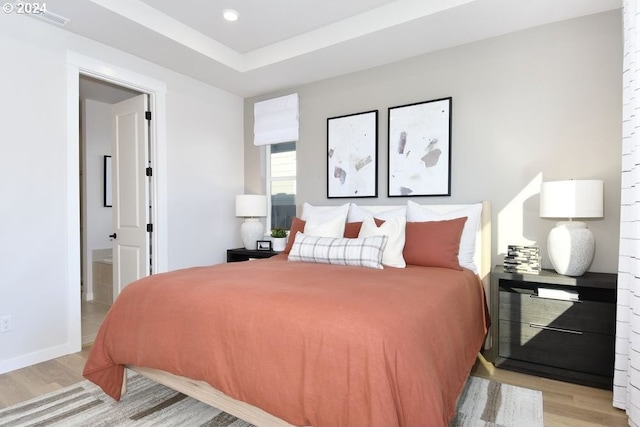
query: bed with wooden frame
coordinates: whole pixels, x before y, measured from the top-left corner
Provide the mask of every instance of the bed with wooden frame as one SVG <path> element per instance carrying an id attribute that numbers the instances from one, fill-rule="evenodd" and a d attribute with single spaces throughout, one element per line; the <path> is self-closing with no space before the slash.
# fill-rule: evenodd
<path id="1" fill-rule="evenodd" d="M 372 355 L 358 353 L 359 337 L 364 334 L 359 330 L 356 335 L 350 336 L 345 348 L 347 353 L 352 354 L 352 359 L 344 362 L 350 371 L 343 376 L 349 381 L 346 392 L 339 389 L 323 389 L 322 394 L 314 394 L 315 390 L 307 390 L 308 394 L 298 400 L 308 399 L 309 401 L 297 402 L 295 397 L 287 395 L 289 389 L 309 389 L 311 384 L 318 384 L 326 380 L 331 387 L 335 387 L 336 382 L 346 382 L 341 379 L 331 380 L 332 376 L 326 370 L 340 372 L 342 365 L 337 361 L 341 355 L 334 355 L 335 359 L 328 357 L 321 361 L 321 352 L 327 349 L 337 352 L 330 344 L 331 336 L 327 329 L 320 331 L 321 339 L 330 343 L 317 344 L 315 337 L 313 342 L 306 342 L 306 337 L 297 339 L 294 332 L 279 327 L 279 334 L 286 337 L 267 341 L 260 348 L 257 343 L 265 335 L 263 331 L 258 331 L 255 336 L 250 336 L 251 342 L 256 342 L 256 354 L 235 373 L 231 370 L 225 372 L 209 373 L 222 366 L 227 367 L 230 360 L 241 354 L 251 354 L 253 350 L 242 341 L 242 335 L 251 334 L 233 323 L 241 323 L 245 320 L 230 321 L 224 330 L 226 343 L 240 342 L 239 349 L 207 359 L 209 353 L 216 352 L 198 348 L 198 343 L 205 340 L 202 336 L 217 335 L 219 331 L 219 321 L 212 321 L 211 326 L 199 320 L 196 328 L 179 324 L 178 320 L 173 323 L 172 318 L 178 319 L 183 311 L 196 312 L 200 309 L 206 310 L 207 306 L 201 306 L 192 302 L 202 300 L 198 290 L 208 286 L 197 282 L 207 274 L 222 273 L 226 277 L 234 277 L 234 270 L 240 271 L 240 264 L 245 264 L 244 271 L 250 284 L 239 286 L 233 292 L 240 292 L 242 296 L 231 297 L 227 294 L 217 294 L 218 299 L 224 300 L 224 310 L 235 311 L 245 313 L 243 317 L 260 316 L 266 321 L 266 317 L 273 318 L 287 317 L 288 312 L 282 316 L 271 304 L 265 304 L 268 315 L 258 313 L 256 309 L 260 303 L 260 298 L 268 298 L 264 295 L 254 296 L 270 286 L 270 282 L 258 283 L 261 277 L 267 277 L 266 272 L 273 265 L 278 270 L 288 272 L 287 267 L 308 269 L 309 281 L 324 274 L 323 266 L 314 263 L 302 268 L 303 263 L 287 261 L 287 255 L 282 254 L 270 259 L 252 261 L 250 264 L 244 263 L 225 264 L 217 266 L 188 269 L 187 273 L 173 272 L 161 274 L 159 280 L 152 276 L 128 286 L 114 304 L 100 330 L 85 369 L 85 376 L 103 388 L 108 394 L 117 399 L 126 391 L 126 367 L 155 381 L 208 404 L 257 426 L 284 426 L 322 424 L 340 424 L 344 425 L 363 424 L 407 425 L 416 424 L 416 420 L 438 420 L 439 424 L 450 419 L 452 415 L 451 411 L 473 364 L 475 356 L 485 340 L 488 321 L 484 296 L 488 294 L 488 282 L 491 263 L 490 223 L 491 219 L 490 204 L 482 201 L 482 209 L 478 226 L 475 232 L 475 243 L 474 262 L 477 267 L 475 274 L 463 268 L 460 274 L 475 277 L 478 282 L 484 311 L 475 310 L 473 316 L 469 315 L 470 325 L 483 324 L 480 326 L 459 325 L 456 329 L 477 329 L 473 341 L 466 337 L 460 337 L 464 341 L 454 345 L 464 346 L 466 341 L 473 342 L 472 348 L 458 351 L 458 348 L 449 349 L 441 344 L 444 337 L 456 333 L 455 330 L 440 332 L 441 336 L 427 337 L 426 341 L 438 341 L 442 351 L 448 355 L 445 359 L 457 358 L 458 353 L 466 353 L 454 366 L 441 366 L 434 388 L 447 387 L 451 389 L 443 399 L 447 401 L 434 403 L 440 413 L 431 418 L 420 418 L 423 414 L 414 415 L 411 411 L 421 411 L 420 406 L 430 406 L 423 402 L 410 401 L 422 392 L 425 385 L 431 387 L 430 383 L 400 380 L 402 376 L 407 376 L 405 371 L 415 365 L 415 361 L 428 356 L 403 353 L 405 346 L 412 345 L 413 336 L 402 336 L 396 348 L 385 341 L 378 342 L 380 352 L 385 354 L 382 367 L 383 385 L 383 392 L 379 397 L 377 391 L 371 389 L 380 385 L 380 372 L 373 369 L 364 370 L 355 364 L 354 360 L 361 362 L 363 366 L 374 366 L 376 353 Z M 308 368 L 308 361 L 299 369 L 305 372 L 289 374 L 284 366 L 278 366 L 276 372 L 263 372 L 265 368 L 260 363 L 268 359 L 268 353 L 274 351 L 274 359 L 292 356 L 292 366 L 296 366 L 297 353 L 293 350 L 299 347 L 313 353 L 311 357 L 307 354 L 305 359 L 316 358 L 311 362 L 312 368 Z M 352 325 L 360 323 L 382 324 L 380 318 L 384 318 L 386 314 L 370 308 L 364 308 L 363 313 L 369 310 L 376 314 L 371 316 L 371 323 L 366 319 L 349 319 L 347 323 L 339 323 L 337 319 L 341 315 L 339 311 L 332 311 L 335 305 L 340 307 L 340 301 L 328 304 L 326 309 L 332 314 L 327 324 L 344 328 L 344 334 L 352 333 Z M 381 407 L 380 412 L 376 409 L 366 408 L 369 412 L 362 416 L 354 413 L 360 411 L 346 402 L 344 408 L 336 409 L 336 405 L 340 403 L 340 399 L 329 404 L 318 403 L 327 393 L 347 396 L 351 394 L 358 395 L 361 400 L 363 394 L 371 394 L 363 397 L 368 403 L 360 406 Z M 392 281 L 399 283 L 404 279 L 397 277 L 393 267 L 386 267 L 382 270 L 364 269 L 360 267 L 340 267 L 353 278 L 362 274 L 371 277 L 377 274 L 388 274 Z M 153 310 L 156 306 L 164 303 L 169 304 L 162 309 L 166 317 L 160 326 L 155 326 L 150 329 L 144 329 L 146 320 L 141 320 L 140 327 L 130 319 L 143 318 L 148 311 L 148 317 L 159 317 Z M 270 395 L 285 389 L 283 396 L 279 398 L 280 402 L 263 402 L 251 394 L 252 390 L 241 390 L 237 388 L 265 388 Z M 300 411 L 308 411 L 290 422 L 275 414 L 286 414 L 286 408 L 277 407 L 294 401 L 301 407 Z M 168 293 L 163 297 L 163 288 L 178 287 L 187 295 L 193 295 L 188 309 L 180 308 L 175 293 Z M 201 351 L 200 356 L 190 359 L 175 369 L 166 367 L 165 361 L 183 358 L 183 348 L 186 356 L 187 347 L 193 348 L 190 352 Z M 444 215 L 464 208 L 470 205 L 428 205 L 429 208 Z M 278 289 L 278 298 L 291 304 L 287 307 L 299 307 L 297 296 L 288 294 L 288 288 L 284 291 Z M 134 294 L 136 288 L 148 298 L 126 307 L 127 294 Z M 295 320 L 295 322 L 310 328 L 323 320 L 314 313 L 309 319 Z M 368 383 L 359 388 L 354 385 L 356 378 L 371 371 L 376 380 L 365 379 Z M 362 206 L 372 214 L 388 211 L 399 206 Z M 141 354 L 154 347 L 160 355 L 152 358 L 153 362 L 147 363 Z M 442 268 L 419 267 L 428 269 L 435 276 L 454 274 Z M 173 336 L 177 344 L 172 347 L 163 347 L 162 340 L 163 336 Z M 361 296 L 370 282 L 368 278 L 353 286 L 363 285 L 359 291 Z M 197 276 L 193 283 L 182 283 L 186 273 Z M 450 311 L 460 310 L 465 307 L 464 302 L 452 301 L 450 305 L 457 306 Z M 384 408 L 387 402 L 376 402 L 376 399 L 393 400 L 390 405 L 391 414 Z M 264 386 L 256 380 L 263 377 L 271 380 L 271 384 Z M 334 286 L 337 293 L 348 287 L 341 283 Z M 255 317 L 252 329 L 261 325 L 260 317 Z M 316 296 L 314 300 L 321 306 L 324 296 Z M 407 267 L 407 274 L 424 271 Z M 295 384 L 286 384 L 288 377 L 295 379 Z M 413 277 L 407 286 L 416 288 Z M 194 367 L 201 358 L 205 366 Z M 450 379 L 454 384 L 448 384 L 448 376 L 460 378 Z M 337 364 L 335 369 L 326 369 L 333 363 Z M 378 284 L 372 284 L 371 289 L 373 294 Z M 477 301 L 469 304 L 469 308 L 478 305 Z M 244 376 L 241 382 L 235 381 L 236 377 Z M 214 381 L 209 380 L 209 375 L 217 376 Z M 339 413 L 322 414 L 323 410 Z M 389 295 L 381 295 L 380 298 L 391 299 Z M 224 312 L 220 317 L 228 317 L 230 313 Z M 259 366 L 255 372 L 249 372 L 254 366 Z M 378 331 L 375 331 L 373 341 L 377 340 Z M 119 330 L 115 325 L 119 322 L 123 324 Z M 403 292 L 399 284 L 396 292 Z M 407 310 L 411 311 L 411 305 L 407 303 Z M 282 383 L 278 383 L 275 379 L 282 378 Z M 290 274 L 300 274 L 292 269 Z M 131 316 L 121 321 L 119 317 Z M 436 389 L 435 402 L 439 399 Z M 148 299 L 150 294 L 154 295 L 154 299 Z M 455 375 L 452 371 L 458 371 L 462 373 Z M 442 302 L 434 302 L 435 305 L 442 305 Z M 452 402 L 452 391 L 456 392 Z M 120 376 L 114 381 L 114 374 Z M 442 372 L 452 372 L 443 376 Z M 307 282 L 307 280 L 298 280 L 298 282 Z M 331 272 L 326 277 L 333 277 Z M 230 283 L 228 289 L 234 288 Z M 434 361 L 439 364 L 446 362 Z M 151 329 L 157 330 L 152 334 Z M 255 305 L 250 304 L 255 300 Z"/>

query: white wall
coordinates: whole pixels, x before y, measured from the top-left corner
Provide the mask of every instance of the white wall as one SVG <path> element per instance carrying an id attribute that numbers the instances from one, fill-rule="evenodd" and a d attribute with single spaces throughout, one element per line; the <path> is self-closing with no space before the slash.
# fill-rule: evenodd
<path id="1" fill-rule="evenodd" d="M 155 170 L 166 177 L 167 223 L 168 269 L 223 262 L 226 248 L 238 246 L 240 241 L 234 211 L 234 196 L 243 190 L 243 100 L 236 96 L 111 48 L 24 16 L 0 14 L 0 49 L 3 59 L 0 71 L 0 150 L 0 307 L 0 315 L 12 315 L 13 331 L 0 334 L 0 373 L 76 351 L 80 340 L 73 323 L 67 323 L 67 313 L 78 308 L 68 297 L 74 290 L 67 287 L 76 271 L 68 271 L 70 248 L 80 243 L 68 241 L 68 228 L 67 195 L 73 192 L 67 182 L 67 171 L 77 171 L 79 165 L 73 160 L 67 161 L 67 52 L 72 51 L 165 83 L 167 119 L 166 128 L 167 170 Z"/>
<path id="2" fill-rule="evenodd" d="M 240 246 L 240 226 L 235 217 L 235 195 L 243 192 L 242 100 L 229 95 L 229 102 L 213 102 L 221 91 L 192 80 L 186 79 L 175 83 L 174 90 L 168 96 L 172 101 L 167 110 L 167 115 L 172 118 L 167 129 L 171 142 L 168 148 L 168 173 L 171 178 L 168 184 L 169 200 L 168 213 L 171 223 L 169 242 L 170 253 L 169 262 L 170 270 L 196 265 L 226 262 L 226 249 Z M 194 175 L 198 177 L 197 185 L 193 184 Z M 234 132 L 223 131 L 226 127 Z"/>
<path id="3" fill-rule="evenodd" d="M 622 32 L 621 11 L 617 10 L 526 30 L 429 54 L 368 70 L 245 100 L 245 187 L 253 189 L 262 189 L 260 173 L 260 150 L 252 145 L 253 105 L 256 101 L 294 92 L 300 95 L 300 138 L 297 146 L 298 172 L 298 204 L 339 204 L 350 201 L 362 204 L 405 204 L 406 198 L 387 198 L 387 116 L 389 107 L 452 96 L 452 197 L 412 198 L 419 203 L 463 203 L 488 200 L 492 203 L 493 263 L 500 263 L 509 243 L 540 245 L 544 267 L 551 267 L 546 258 L 546 236 L 556 221 L 539 218 L 539 188 L 541 180 L 576 179 L 602 179 L 605 183 L 605 219 L 587 221 L 595 236 L 597 248 L 591 271 L 617 272 L 620 200 Z M 326 118 L 379 109 L 378 199 L 326 199 Z"/>
<path id="4" fill-rule="evenodd" d="M 111 105 L 88 99 L 82 101 L 81 112 L 81 138 L 83 146 L 82 160 L 83 164 L 83 189 L 82 198 L 83 246 L 82 250 L 83 262 L 83 279 L 85 299 L 93 300 L 92 271 L 93 250 L 111 249 L 111 242 L 108 236 L 112 233 L 112 208 L 104 206 L 104 178 L 103 174 L 104 166 L 104 155 L 111 155 Z"/>

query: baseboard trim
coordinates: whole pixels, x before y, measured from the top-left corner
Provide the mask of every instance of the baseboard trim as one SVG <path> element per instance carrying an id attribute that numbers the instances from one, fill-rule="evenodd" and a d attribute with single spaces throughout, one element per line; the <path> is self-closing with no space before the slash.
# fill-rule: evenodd
<path id="1" fill-rule="evenodd" d="M 21 356 L 0 361 L 0 374 L 6 373 L 53 359 L 79 351 L 76 349 L 72 349 L 72 344 L 65 344 L 59 346 L 47 348 L 39 351 L 26 354 Z"/>

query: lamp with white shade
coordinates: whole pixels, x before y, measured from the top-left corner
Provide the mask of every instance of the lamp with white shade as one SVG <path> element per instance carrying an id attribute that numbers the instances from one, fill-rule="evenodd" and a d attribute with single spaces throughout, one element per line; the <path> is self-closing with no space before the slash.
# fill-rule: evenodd
<path id="1" fill-rule="evenodd" d="M 549 258 L 555 270 L 560 274 L 570 276 L 580 276 L 588 270 L 592 263 L 595 252 L 595 240 L 593 234 L 582 221 L 572 221 L 576 218 L 603 218 L 603 180 L 567 180 L 545 182 L 541 185 L 540 200 L 540 216 L 544 218 L 566 218 L 570 221 L 559 221 L 549 234 L 547 243 Z"/>
<path id="2" fill-rule="evenodd" d="M 257 241 L 262 239 L 264 235 L 264 227 L 259 218 L 267 216 L 267 200 L 265 195 L 236 195 L 236 217 L 244 217 L 245 219 L 241 227 L 241 236 L 245 249 L 252 250 L 256 250 L 257 246 Z"/>

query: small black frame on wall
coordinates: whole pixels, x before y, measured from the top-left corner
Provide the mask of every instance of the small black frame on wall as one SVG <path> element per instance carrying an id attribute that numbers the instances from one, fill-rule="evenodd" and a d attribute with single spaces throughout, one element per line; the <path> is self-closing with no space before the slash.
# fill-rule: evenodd
<path id="1" fill-rule="evenodd" d="M 272 241 L 268 240 L 258 240 L 257 242 L 256 249 L 260 251 L 271 251 L 272 249 Z"/>
<path id="2" fill-rule="evenodd" d="M 111 156 L 106 156 L 105 154 L 103 161 L 104 176 L 103 185 L 103 203 L 104 207 L 112 207 L 112 179 Z"/>

